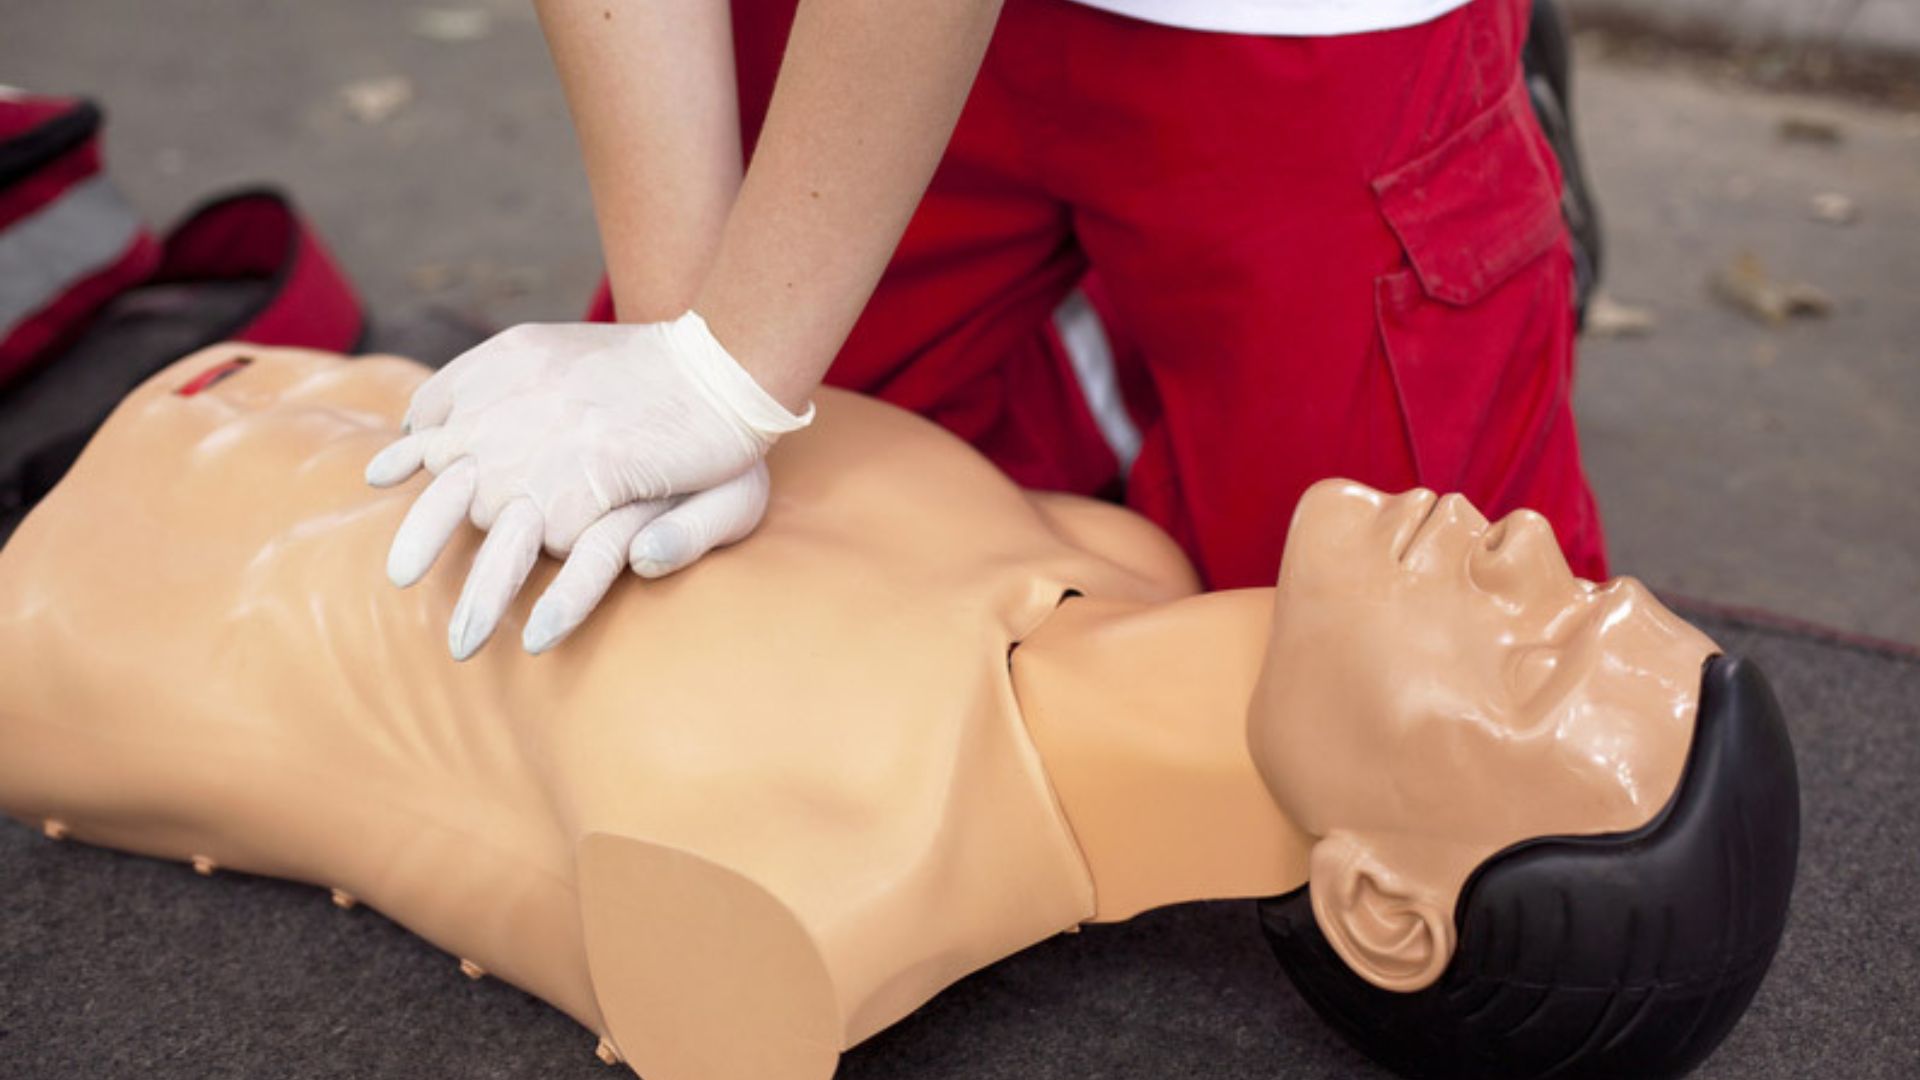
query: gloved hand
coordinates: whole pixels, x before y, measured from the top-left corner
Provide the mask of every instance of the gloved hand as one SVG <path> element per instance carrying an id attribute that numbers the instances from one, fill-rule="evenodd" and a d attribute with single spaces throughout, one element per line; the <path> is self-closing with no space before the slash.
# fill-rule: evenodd
<path id="1" fill-rule="evenodd" d="M 610 540 L 633 528 L 622 542 L 637 569 L 659 575 L 690 563 L 711 548 L 749 533 L 765 507 L 765 478 L 751 473 L 778 436 L 810 423 L 813 410 L 796 417 L 763 391 L 713 337 L 700 316 L 690 312 L 671 322 L 642 325 L 589 324 L 529 325 L 508 330 L 456 359 L 417 389 L 404 424 L 408 433 L 377 455 L 367 468 L 368 483 L 389 487 L 424 467 L 437 474 L 398 530 L 389 558 L 389 577 L 404 588 L 425 575 L 464 517 L 491 533 L 476 558 L 449 634 L 455 658 L 466 659 L 489 637 L 543 545 L 558 556 L 574 551 L 577 539 L 616 509 L 641 503 L 609 524 L 586 559 L 603 562 Z M 540 635 L 542 648 L 563 636 L 596 604 L 601 588 L 569 592 L 574 599 L 595 592 L 584 610 L 556 600 L 561 617 Z M 709 492 L 712 500 L 667 501 L 672 496 Z"/>
<path id="2" fill-rule="evenodd" d="M 579 627 L 629 564 L 642 577 L 657 578 L 684 568 L 713 549 L 749 536 L 765 512 L 769 488 L 765 462 L 756 462 L 746 473 L 707 490 L 685 496 L 631 503 L 608 512 L 579 535 L 563 566 L 533 608 L 523 632 L 522 645 L 529 653 L 543 653 Z M 540 549 L 541 520 L 529 500 L 516 500 L 499 515 L 477 553 L 449 625 L 449 649 L 457 660 L 467 659 L 486 642 L 530 573 Z M 439 506 L 432 487 L 416 503 L 402 529 L 419 518 L 433 521 L 436 536 L 444 521 L 447 534 L 457 527 L 464 512 Z M 410 584 L 424 574 L 427 564 L 406 564 L 397 543 L 389 562 L 389 575 L 400 585 Z M 471 491 L 471 464 L 462 460 L 441 475 L 456 477 L 450 489 L 457 494 Z"/>

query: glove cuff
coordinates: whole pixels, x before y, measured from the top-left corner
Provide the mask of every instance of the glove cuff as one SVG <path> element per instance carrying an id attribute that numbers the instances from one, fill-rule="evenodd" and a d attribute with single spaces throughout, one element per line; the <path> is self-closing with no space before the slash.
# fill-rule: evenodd
<path id="1" fill-rule="evenodd" d="M 690 310 L 663 326 L 671 347 L 669 354 L 687 361 L 688 371 L 715 400 L 764 442 L 770 443 L 779 436 L 808 426 L 816 413 L 810 402 L 802 415 L 794 415 L 763 389 L 714 336 L 703 317 Z"/>

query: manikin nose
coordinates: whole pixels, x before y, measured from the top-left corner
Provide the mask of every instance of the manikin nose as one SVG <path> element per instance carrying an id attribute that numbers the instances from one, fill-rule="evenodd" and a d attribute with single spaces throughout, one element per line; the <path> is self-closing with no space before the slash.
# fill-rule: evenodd
<path id="1" fill-rule="evenodd" d="M 1574 579 L 1551 526 L 1545 517 L 1534 511 L 1523 509 L 1512 512 L 1490 527 L 1483 536 L 1480 550 L 1475 553 L 1469 564 L 1476 581 L 1483 589 L 1509 594 L 1562 585 Z"/>
<path id="2" fill-rule="evenodd" d="M 1457 573 L 1461 560 L 1480 539 L 1487 526 L 1486 520 L 1464 496 L 1453 492 L 1437 498 L 1423 489 L 1416 489 L 1402 497 L 1409 499 L 1411 528 L 1400 541 L 1400 560 L 1403 564 L 1422 567 L 1431 572 Z"/>

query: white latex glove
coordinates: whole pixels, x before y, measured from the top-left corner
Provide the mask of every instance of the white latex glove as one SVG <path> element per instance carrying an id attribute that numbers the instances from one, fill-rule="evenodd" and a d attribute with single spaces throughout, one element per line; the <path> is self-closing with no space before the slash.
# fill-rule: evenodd
<path id="1" fill-rule="evenodd" d="M 631 562 L 657 576 L 692 562 L 712 547 L 749 533 L 765 507 L 765 478 L 753 470 L 778 436 L 810 423 L 813 410 L 796 417 L 773 400 L 726 352 L 698 315 L 690 312 L 671 322 L 643 325 L 589 324 L 529 325 L 508 330 L 456 359 L 416 390 L 405 421 L 408 434 L 382 451 L 367 467 L 368 482 L 381 487 L 402 482 L 424 466 L 438 475 L 414 504 L 396 535 L 387 566 L 390 578 L 403 588 L 425 575 L 464 517 L 490 533 L 474 563 L 450 630 L 450 649 L 462 660 L 488 638 L 542 548 L 568 555 L 585 532 L 617 508 L 644 504 L 616 519 L 585 558 L 603 560 L 608 539 L 630 525 L 636 530 L 622 541 Z M 546 625 L 541 648 L 569 632 L 588 613 L 555 600 L 567 617 Z M 712 491 L 714 499 L 667 502 L 668 497 Z"/>

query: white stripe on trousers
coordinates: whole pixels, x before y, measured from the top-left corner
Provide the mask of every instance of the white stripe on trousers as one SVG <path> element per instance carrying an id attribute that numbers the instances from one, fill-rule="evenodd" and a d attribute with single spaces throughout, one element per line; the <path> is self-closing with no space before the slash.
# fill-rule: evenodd
<path id="1" fill-rule="evenodd" d="M 1053 315 L 1054 324 L 1067 353 L 1080 390 L 1104 440 L 1118 461 L 1122 479 L 1127 476 L 1140 452 L 1142 437 L 1126 407 L 1120 388 L 1111 340 L 1098 313 L 1081 290 L 1075 289 L 1061 303 Z"/>

